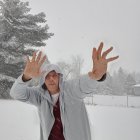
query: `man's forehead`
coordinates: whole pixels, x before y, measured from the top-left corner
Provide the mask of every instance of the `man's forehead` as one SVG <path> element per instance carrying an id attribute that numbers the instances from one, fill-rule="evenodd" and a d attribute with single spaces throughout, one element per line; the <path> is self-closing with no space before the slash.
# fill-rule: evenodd
<path id="1" fill-rule="evenodd" d="M 57 74 L 55 70 L 50 71 L 46 76 L 49 75 L 53 74 Z"/>

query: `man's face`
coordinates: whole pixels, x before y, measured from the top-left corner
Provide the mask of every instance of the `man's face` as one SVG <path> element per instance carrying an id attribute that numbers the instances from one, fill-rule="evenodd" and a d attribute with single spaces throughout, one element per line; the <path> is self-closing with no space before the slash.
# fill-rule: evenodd
<path id="1" fill-rule="evenodd" d="M 59 91 L 59 74 L 54 71 L 52 71 L 48 73 L 45 78 L 45 83 L 49 92 L 52 94 L 58 93 Z"/>

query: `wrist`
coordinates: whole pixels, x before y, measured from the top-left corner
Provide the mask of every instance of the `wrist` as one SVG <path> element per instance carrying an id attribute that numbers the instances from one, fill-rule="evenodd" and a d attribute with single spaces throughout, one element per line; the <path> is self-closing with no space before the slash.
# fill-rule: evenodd
<path id="1" fill-rule="evenodd" d="M 101 79 L 101 77 L 97 77 L 95 73 L 93 72 L 88 72 L 89 77 L 94 80 L 98 80 L 97 81 Z"/>
<path id="2" fill-rule="evenodd" d="M 107 75 L 106 76 L 106 72 L 99 80 L 96 81 L 100 82 L 105 80 Z"/>
<path id="3" fill-rule="evenodd" d="M 104 75 L 98 76 L 93 72 L 89 72 L 88 74 L 91 79 L 95 80 L 101 82 L 99 81 L 104 81 L 106 78 L 106 72 Z"/>
<path id="4" fill-rule="evenodd" d="M 31 80 L 32 78 L 24 74 L 23 73 L 22 80 L 25 82 Z"/>

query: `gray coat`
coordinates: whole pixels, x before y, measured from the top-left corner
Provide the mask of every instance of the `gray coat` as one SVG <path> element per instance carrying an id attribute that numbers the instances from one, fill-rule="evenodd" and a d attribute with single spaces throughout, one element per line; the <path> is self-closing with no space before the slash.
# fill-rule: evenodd
<path id="1" fill-rule="evenodd" d="M 62 74 L 61 74 L 59 83 L 60 89 L 60 98 L 59 96 L 60 103 L 61 117 L 63 128 L 63 132 L 65 139 L 66 140 L 91 140 L 91 136 L 89 122 L 86 109 L 83 100 L 86 95 L 90 93 L 94 93 L 95 88 L 96 90 L 97 84 L 98 82 L 89 78 L 88 74 L 82 76 L 76 79 L 72 80 L 63 81 L 63 77 Z M 40 120 L 40 129 L 41 133 L 40 134 L 41 140 L 47 140 L 51 130 L 54 123 L 53 108 L 53 104 L 52 99 L 46 88 L 46 90 L 41 86 L 44 82 L 45 77 L 50 71 L 54 70 L 59 73 L 61 73 L 60 69 L 55 65 L 49 64 L 46 68 L 46 72 L 42 78 L 42 79 L 39 86 L 30 87 L 29 84 L 31 80 L 26 82 L 22 82 L 22 75 L 20 75 L 13 85 L 10 92 L 11 97 L 12 97 L 17 100 L 35 105 L 38 109 Z"/>

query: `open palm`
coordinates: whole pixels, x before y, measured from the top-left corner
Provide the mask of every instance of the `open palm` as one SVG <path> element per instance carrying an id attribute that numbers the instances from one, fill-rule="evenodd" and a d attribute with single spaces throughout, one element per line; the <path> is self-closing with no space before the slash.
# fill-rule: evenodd
<path id="1" fill-rule="evenodd" d="M 41 56 L 42 52 L 39 52 L 38 56 L 36 58 L 36 52 L 34 52 L 31 61 L 27 55 L 27 61 L 24 71 L 24 75 L 29 78 L 34 78 L 39 76 L 44 73 L 42 72 L 40 72 L 40 68 L 44 61 L 45 61 L 46 57 L 45 55 L 41 60 Z"/>
<path id="2" fill-rule="evenodd" d="M 101 42 L 98 48 L 99 49 L 93 48 L 92 56 L 93 64 L 93 68 L 91 74 L 93 74 L 96 79 L 99 80 L 107 71 L 107 66 L 109 62 L 116 60 L 119 56 L 112 57 L 107 59 L 108 58 L 106 58 L 108 54 L 112 51 L 113 47 L 111 47 L 102 53 L 103 46 L 103 42 Z"/>

